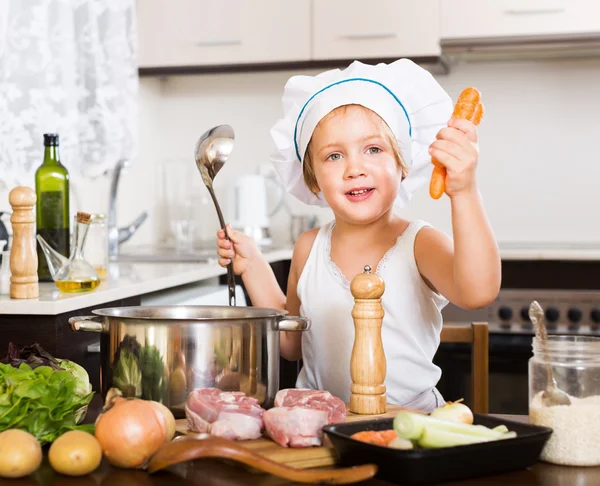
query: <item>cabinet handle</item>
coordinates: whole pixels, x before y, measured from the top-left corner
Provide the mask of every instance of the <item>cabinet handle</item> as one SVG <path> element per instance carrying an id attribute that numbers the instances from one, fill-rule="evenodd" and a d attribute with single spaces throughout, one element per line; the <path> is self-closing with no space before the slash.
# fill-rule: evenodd
<path id="1" fill-rule="evenodd" d="M 199 41 L 194 43 L 195 46 L 200 47 L 217 47 L 230 46 L 241 45 L 243 41 L 239 40 L 231 39 L 233 40 L 210 41 Z"/>
<path id="2" fill-rule="evenodd" d="M 510 15 L 536 15 L 553 14 L 564 13 L 566 9 L 563 7 L 558 7 L 554 8 L 550 8 L 528 9 L 508 9 L 504 11 L 505 14 Z"/>
<path id="3" fill-rule="evenodd" d="M 100 343 L 94 343 L 96 344 L 92 344 L 88 345 L 87 350 L 88 353 L 100 353 L 101 349 L 100 347 Z"/>
<path id="4" fill-rule="evenodd" d="M 349 34 L 340 36 L 340 39 L 349 40 L 379 40 L 396 38 L 398 34 L 394 33 L 374 33 L 372 34 Z"/>

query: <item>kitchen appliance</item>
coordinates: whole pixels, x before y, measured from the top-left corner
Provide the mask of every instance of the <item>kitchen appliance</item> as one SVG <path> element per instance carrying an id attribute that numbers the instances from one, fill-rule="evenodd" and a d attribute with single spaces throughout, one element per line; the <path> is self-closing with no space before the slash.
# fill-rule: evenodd
<path id="1" fill-rule="evenodd" d="M 252 307 L 218 306 L 135 306 L 92 310 L 93 316 L 70 317 L 69 323 L 74 331 L 100 331 L 101 391 L 104 397 L 111 387 L 118 387 L 125 396 L 135 396 L 162 402 L 172 410 L 176 417 L 185 417 L 185 400 L 192 390 L 202 387 L 215 387 L 229 391 L 241 391 L 254 398 L 264 407 L 271 407 L 279 387 L 279 331 L 303 331 L 309 328 L 310 322 L 307 318 L 286 316 L 286 311 Z"/>
<path id="2" fill-rule="evenodd" d="M 533 325 L 529 318 L 529 307 L 532 301 L 538 301 L 544 310 L 548 335 L 589 336 L 600 336 L 600 270 L 600 261 L 584 260 L 538 260 L 514 259 L 503 261 L 503 284 L 498 296 L 489 306 L 478 310 L 463 310 L 449 303 L 442 311 L 444 322 L 464 322 L 485 321 L 489 323 L 489 413 L 527 414 L 529 405 L 528 390 L 528 361 L 532 357 Z M 470 346 L 459 343 L 441 343 L 434 361 L 442 370 L 442 377 L 437 387 L 444 396 L 455 397 L 465 397 L 465 401 L 470 401 Z"/>
<path id="3" fill-rule="evenodd" d="M 274 179 L 257 174 L 248 174 L 239 177 L 235 180 L 232 191 L 233 221 L 232 225 L 236 230 L 240 231 L 253 238 L 256 244 L 263 247 L 271 245 L 272 241 L 269 230 L 269 220 L 282 206 L 284 199 L 284 190 Z M 269 195 L 274 195 L 275 204 L 272 209 L 269 209 Z"/>

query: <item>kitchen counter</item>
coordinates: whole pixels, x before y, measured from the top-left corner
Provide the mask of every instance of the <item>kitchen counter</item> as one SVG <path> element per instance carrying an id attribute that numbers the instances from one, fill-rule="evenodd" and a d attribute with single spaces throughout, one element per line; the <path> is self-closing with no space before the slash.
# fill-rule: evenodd
<path id="1" fill-rule="evenodd" d="M 119 485 L 169 486 L 175 484 L 186 486 L 198 485 L 207 486 L 292 486 L 293 483 L 265 474 L 254 472 L 230 462 L 205 459 L 181 464 L 151 475 L 139 470 L 125 470 L 112 467 L 104 460 L 99 468 L 90 475 L 77 478 L 65 477 L 54 472 L 48 463 L 46 450 L 43 464 L 36 473 L 26 478 L 15 480 L 0 480 L 0 485 L 9 484 L 17 486 L 58 486 Z M 568 467 L 539 462 L 529 469 L 467 480 L 447 482 L 443 486 L 493 486 L 510 484 L 521 486 L 554 486 L 591 485 L 600 484 L 600 467 Z M 90 423 L 95 419 L 100 402 L 95 398 L 90 406 L 91 412 L 85 420 Z M 373 479 L 358 484 L 368 486 L 392 486 L 389 482 Z M 513 420 L 528 421 L 527 416 L 505 416 Z"/>
<path id="2" fill-rule="evenodd" d="M 53 282 L 40 282 L 39 287 L 39 299 L 12 299 L 7 295 L 0 295 L 0 315 L 55 315 L 104 304 L 111 302 L 213 278 L 226 274 L 226 269 L 219 266 L 216 260 L 206 263 L 181 262 L 175 263 L 123 262 L 110 264 L 109 275 L 95 291 L 79 293 L 61 293 Z M 263 253 L 269 263 L 291 259 L 292 248 L 284 248 Z"/>

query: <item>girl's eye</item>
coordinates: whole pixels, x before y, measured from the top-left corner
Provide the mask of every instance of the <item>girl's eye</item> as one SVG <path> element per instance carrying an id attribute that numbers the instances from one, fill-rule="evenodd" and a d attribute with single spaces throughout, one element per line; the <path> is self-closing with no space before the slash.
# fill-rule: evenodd
<path id="1" fill-rule="evenodd" d="M 367 150 L 368 153 L 372 154 L 376 154 L 381 152 L 381 149 L 378 147 L 369 147 Z"/>
<path id="2" fill-rule="evenodd" d="M 341 158 L 341 154 L 337 153 L 333 153 L 327 157 L 327 160 L 331 160 L 333 161 L 340 160 Z"/>

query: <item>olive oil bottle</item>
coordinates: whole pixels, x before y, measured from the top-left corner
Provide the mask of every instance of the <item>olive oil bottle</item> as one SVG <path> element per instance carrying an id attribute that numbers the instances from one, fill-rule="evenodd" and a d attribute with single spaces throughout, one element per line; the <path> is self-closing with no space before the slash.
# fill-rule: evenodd
<path id="1" fill-rule="evenodd" d="M 36 209 L 36 231 L 50 246 L 62 255 L 68 258 L 70 254 L 70 214 L 69 191 L 69 174 L 66 168 L 60 163 L 59 148 L 59 134 L 44 134 L 44 157 L 42 165 L 37 169 L 35 176 L 35 184 L 37 200 Z M 38 281 L 53 281 L 52 277 L 42 250 L 38 244 Z"/>

